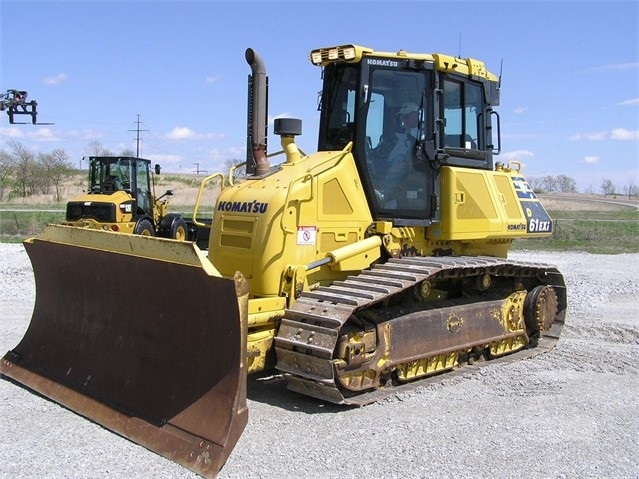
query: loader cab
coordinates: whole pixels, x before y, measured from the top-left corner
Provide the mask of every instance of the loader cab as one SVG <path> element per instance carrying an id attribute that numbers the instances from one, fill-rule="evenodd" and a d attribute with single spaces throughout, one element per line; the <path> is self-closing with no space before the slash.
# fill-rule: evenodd
<path id="1" fill-rule="evenodd" d="M 457 65 L 450 67 L 452 57 L 429 55 L 412 58 L 400 53 L 391 57 L 387 53 L 376 56 L 372 51 L 352 54 L 353 61 L 345 61 L 339 53 L 332 55 L 335 61 L 323 62 L 323 88 L 320 101 L 320 126 L 318 150 L 322 151 L 343 149 L 349 141 L 353 141 L 353 154 L 375 220 L 390 220 L 396 225 L 428 225 L 439 221 L 440 169 L 443 164 L 481 169 L 493 169 L 493 154 L 497 152 L 493 145 L 491 119 L 495 116 L 491 108 L 498 98 L 497 81 L 490 82 L 478 75 L 460 74 L 456 72 Z"/>
<path id="2" fill-rule="evenodd" d="M 152 214 L 152 199 L 150 169 L 150 161 L 145 159 L 129 157 L 89 157 L 89 194 L 95 194 L 110 195 L 117 191 L 123 191 L 130 194 L 136 205 L 136 211 L 140 214 Z"/>

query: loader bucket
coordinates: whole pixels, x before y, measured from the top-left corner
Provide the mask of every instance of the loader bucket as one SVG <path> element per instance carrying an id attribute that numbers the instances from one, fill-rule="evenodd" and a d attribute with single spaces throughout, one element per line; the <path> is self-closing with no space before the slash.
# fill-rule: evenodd
<path id="1" fill-rule="evenodd" d="M 222 467 L 243 431 L 248 419 L 245 370 L 248 288 L 245 280 L 239 272 L 234 279 L 223 279 L 195 244 L 147 237 L 52 225 L 47 227 L 40 236 L 24 241 L 35 274 L 36 298 L 32 319 L 21 342 L 2 359 L 0 369 L 2 374 L 119 434 L 205 477 L 214 478 Z"/>

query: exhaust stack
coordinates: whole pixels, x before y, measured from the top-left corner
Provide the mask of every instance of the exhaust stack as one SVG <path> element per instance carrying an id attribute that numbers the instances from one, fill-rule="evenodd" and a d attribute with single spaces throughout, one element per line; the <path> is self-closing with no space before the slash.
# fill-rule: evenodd
<path id="1" fill-rule="evenodd" d="M 249 47 L 245 53 L 245 58 L 253 73 L 249 77 L 248 111 L 247 126 L 248 130 L 247 141 L 247 173 L 257 176 L 266 174 L 270 167 L 267 155 L 267 119 L 268 79 L 264 63 L 259 54 Z"/>

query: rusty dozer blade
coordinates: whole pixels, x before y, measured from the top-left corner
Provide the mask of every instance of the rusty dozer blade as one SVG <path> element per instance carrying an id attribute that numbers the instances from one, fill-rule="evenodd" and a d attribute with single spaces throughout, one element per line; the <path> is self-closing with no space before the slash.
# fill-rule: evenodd
<path id="1" fill-rule="evenodd" d="M 37 237 L 25 241 L 25 247 L 32 262 L 36 286 L 36 300 L 31 322 L 21 342 L 2 359 L 0 373 L 27 387 L 204 477 L 214 478 L 229 456 L 247 423 L 245 358 L 246 348 L 248 289 L 245 279 L 238 273 L 234 279 L 223 279 L 201 251 L 191 243 L 61 226 L 49 226 Z"/>

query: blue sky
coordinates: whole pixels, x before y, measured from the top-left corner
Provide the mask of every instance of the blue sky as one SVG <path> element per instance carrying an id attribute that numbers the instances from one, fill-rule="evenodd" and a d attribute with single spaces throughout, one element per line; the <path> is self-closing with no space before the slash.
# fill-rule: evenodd
<path id="1" fill-rule="evenodd" d="M 316 150 L 318 120 L 317 97 L 321 86 L 320 69 L 311 65 L 307 54 L 314 48 L 353 43 L 384 51 L 436 52 L 480 59 L 497 75 L 503 59 L 501 103 L 502 161 L 521 160 L 526 177 L 564 174 L 576 179 L 580 190 L 591 188 L 598 193 L 603 178 L 614 180 L 620 190 L 629 181 L 639 185 L 638 1 L 469 1 L 319 1 L 209 1 L 60 1 L 0 0 L 0 93 L 10 89 L 26 90 L 38 104 L 38 120 L 55 125 L 9 125 L 8 117 L 0 118 L 0 149 L 11 139 L 38 153 L 63 148 L 78 165 L 90 142 L 96 140 L 114 152 L 136 149 L 136 120 L 141 117 L 141 155 L 160 163 L 165 172 L 219 171 L 228 159 L 244 159 L 246 138 L 246 83 L 250 69 L 243 56 L 249 46 L 263 57 L 269 77 L 269 117 L 292 116 L 303 120 L 303 135 L 296 141 L 307 154 Z M 269 153 L 279 150 L 279 140 L 269 127 Z"/>

